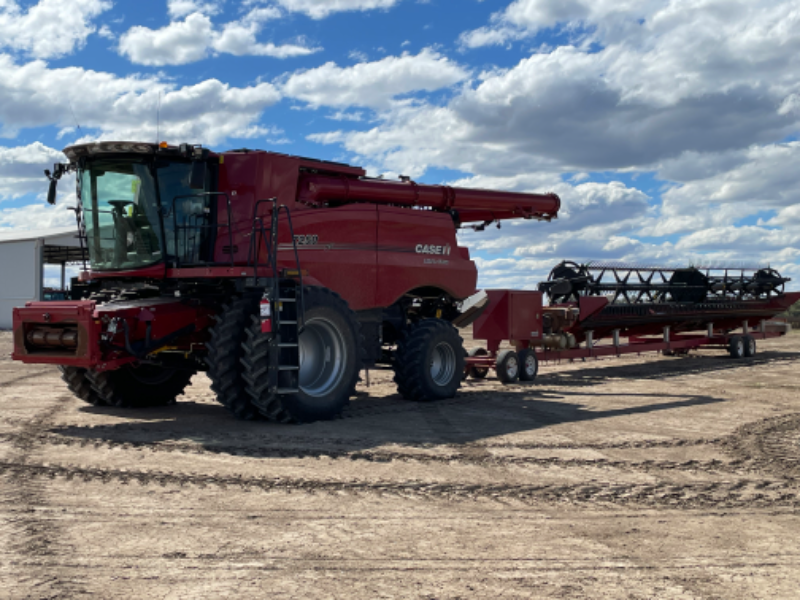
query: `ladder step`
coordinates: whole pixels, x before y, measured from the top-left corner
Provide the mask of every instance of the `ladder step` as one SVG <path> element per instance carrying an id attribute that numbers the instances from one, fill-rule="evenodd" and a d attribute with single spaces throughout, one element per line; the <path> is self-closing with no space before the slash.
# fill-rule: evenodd
<path id="1" fill-rule="evenodd" d="M 277 393 L 280 394 L 294 394 L 299 393 L 299 389 L 297 388 L 279 388 L 281 387 L 277 388 Z"/>
<path id="2" fill-rule="evenodd" d="M 285 320 L 281 319 L 279 322 L 279 325 L 296 325 L 298 322 L 295 320 Z"/>
<path id="3" fill-rule="evenodd" d="M 276 345 L 280 348 L 294 348 L 298 347 L 298 343 L 280 343 Z"/>
<path id="4" fill-rule="evenodd" d="M 295 302 L 298 300 L 295 298 L 278 298 L 279 302 Z"/>
<path id="5" fill-rule="evenodd" d="M 299 366 L 279 366 L 279 370 L 282 371 L 290 371 L 299 370 Z"/>

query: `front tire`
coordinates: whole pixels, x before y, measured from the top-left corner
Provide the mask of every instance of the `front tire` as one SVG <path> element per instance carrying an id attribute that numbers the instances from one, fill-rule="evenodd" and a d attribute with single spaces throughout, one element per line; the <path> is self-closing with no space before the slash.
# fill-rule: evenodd
<path id="1" fill-rule="evenodd" d="M 78 367 L 64 366 L 59 366 L 58 369 L 60 370 L 62 379 L 67 385 L 68 389 L 77 397 L 87 403 L 96 406 L 106 406 L 105 401 L 93 390 L 91 381 L 87 375 L 87 369 Z"/>
<path id="2" fill-rule="evenodd" d="M 183 393 L 195 372 L 193 369 L 182 369 L 149 365 L 141 365 L 137 367 L 128 364 L 116 370 L 100 372 L 87 371 L 87 376 L 95 393 L 106 405 L 122 408 L 141 408 L 163 406 L 174 404 L 177 397 Z"/>
<path id="3" fill-rule="evenodd" d="M 475 379 L 486 379 L 490 368 L 482 367 L 470 366 L 468 372 L 469 376 Z M 468 357 L 488 356 L 488 352 L 485 348 L 480 347 L 469 350 Z"/>
<path id="4" fill-rule="evenodd" d="M 261 333 L 259 318 L 253 318 L 244 347 L 244 376 L 247 391 L 253 404 L 266 419 L 284 423 L 295 422 L 306 423 L 321 420 L 330 420 L 340 415 L 354 393 L 361 365 L 361 343 L 360 328 L 355 314 L 339 295 L 326 288 L 306 287 L 304 291 L 304 303 L 303 330 L 299 337 L 300 366 L 297 377 L 299 393 L 282 393 L 269 387 L 269 334 Z"/>
<path id="5" fill-rule="evenodd" d="M 258 418 L 259 413 L 247 392 L 243 378 L 244 367 L 241 362 L 244 356 L 243 344 L 247 338 L 247 330 L 253 316 L 257 313 L 262 293 L 252 292 L 233 299 L 230 303 L 224 305 L 215 325 L 210 330 L 210 339 L 207 344 L 208 354 L 206 359 L 208 366 L 207 374 L 211 380 L 211 389 L 216 393 L 216 399 L 236 417 L 243 420 L 252 420 Z"/>
<path id="6" fill-rule="evenodd" d="M 395 354 L 394 379 L 400 394 L 406 399 L 416 401 L 444 399 L 454 397 L 460 386 L 464 369 L 464 356 L 463 341 L 455 327 L 449 322 L 439 319 L 424 319 L 413 325 L 399 343 Z"/>

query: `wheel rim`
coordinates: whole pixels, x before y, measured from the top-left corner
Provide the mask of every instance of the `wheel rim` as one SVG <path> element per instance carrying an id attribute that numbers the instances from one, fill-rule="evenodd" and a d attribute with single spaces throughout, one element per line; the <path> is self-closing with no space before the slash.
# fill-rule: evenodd
<path id="1" fill-rule="evenodd" d="M 299 354 L 300 358 L 299 379 L 299 388 L 307 395 L 317 397 L 325 396 L 338 385 L 343 376 L 343 365 L 345 361 L 345 344 L 339 329 L 327 319 L 318 318 L 306 322 L 305 327 L 299 338 Z"/>
<path id="2" fill-rule="evenodd" d="M 432 379 L 435 384 L 442 386 L 446 385 L 451 382 L 456 368 L 456 355 L 452 346 L 445 342 L 441 342 L 434 347 L 431 358 L 430 367 L 430 374 Z"/>
<path id="3" fill-rule="evenodd" d="M 535 356 L 529 354 L 525 359 L 525 365 L 524 363 L 525 372 L 528 377 L 533 377 L 536 375 L 537 367 L 536 360 Z"/>
<path id="4" fill-rule="evenodd" d="M 507 374 L 510 378 L 516 378 L 518 374 L 519 370 L 519 365 L 518 361 L 516 357 L 511 357 L 507 360 L 505 369 Z"/>
<path id="5" fill-rule="evenodd" d="M 744 354 L 744 342 L 740 340 L 736 343 L 736 354 L 740 356 Z"/>
<path id="6" fill-rule="evenodd" d="M 752 355 L 755 354 L 755 340 L 752 340 L 752 339 L 748 341 L 747 350 L 748 350 L 748 354 Z"/>

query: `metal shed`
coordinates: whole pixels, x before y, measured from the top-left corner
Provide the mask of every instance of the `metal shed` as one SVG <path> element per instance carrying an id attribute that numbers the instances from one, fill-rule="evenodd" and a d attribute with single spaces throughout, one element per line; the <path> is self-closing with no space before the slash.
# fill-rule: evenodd
<path id="1" fill-rule="evenodd" d="M 61 290 L 66 288 L 66 268 L 68 264 L 81 261 L 82 254 L 76 226 L 37 230 L 14 231 L 0 231 L 0 329 L 10 329 L 12 325 L 12 308 L 24 305 L 26 301 L 43 300 L 45 265 L 59 265 L 61 269 Z"/>

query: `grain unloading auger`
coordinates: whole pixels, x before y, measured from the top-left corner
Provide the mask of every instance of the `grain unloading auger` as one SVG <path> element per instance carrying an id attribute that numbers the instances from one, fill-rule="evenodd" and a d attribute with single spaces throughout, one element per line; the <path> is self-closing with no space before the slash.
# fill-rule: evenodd
<path id="1" fill-rule="evenodd" d="M 539 291 L 489 290 L 489 305 L 474 325 L 473 338 L 487 341 L 487 347 L 473 349 L 468 360 L 468 372 L 474 377 L 483 377 L 494 367 L 503 382 L 535 379 L 539 361 L 596 357 L 653 351 L 676 355 L 701 347 L 725 348 L 733 358 L 753 357 L 756 352 L 756 341 L 785 334 L 789 328 L 784 324 L 769 324 L 769 319 L 785 311 L 800 299 L 800 293 L 783 291 L 788 281 L 772 268 L 667 268 L 594 262 L 583 264 L 565 261 L 553 268 L 547 281 L 540 283 Z M 514 349 L 500 351 L 500 344 L 509 340 Z"/>
<path id="2" fill-rule="evenodd" d="M 191 145 L 172 146 L 130 142 L 103 142 L 66 147 L 69 163 L 54 166 L 48 199 L 54 201 L 57 180 L 69 171 L 76 174 L 78 231 L 89 263 L 73 286 L 74 301 L 30 303 L 14 312 L 15 360 L 58 365 L 70 390 L 91 404 L 131 407 L 172 404 L 198 369 L 207 371 L 219 401 L 239 418 L 263 417 L 279 421 L 308 421 L 336 417 L 353 394 L 360 368 L 380 364 L 394 368 L 399 394 L 412 400 L 446 398 L 456 394 L 464 368 L 463 344 L 453 321 L 465 322 L 461 303 L 476 292 L 477 270 L 467 248 L 457 245 L 456 230 L 465 223 L 479 230 L 494 221 L 515 218 L 549 220 L 556 217 L 561 203 L 555 194 L 525 194 L 418 184 L 406 178 L 396 182 L 370 178 L 357 166 L 260 151 L 240 150 L 216 153 Z"/>

